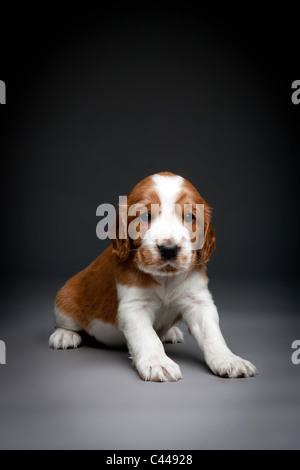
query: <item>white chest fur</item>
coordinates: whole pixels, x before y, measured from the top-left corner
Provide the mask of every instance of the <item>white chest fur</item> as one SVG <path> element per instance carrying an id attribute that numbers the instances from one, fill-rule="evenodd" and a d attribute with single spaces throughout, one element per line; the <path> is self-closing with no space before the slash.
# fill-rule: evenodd
<path id="1" fill-rule="evenodd" d="M 154 329 L 158 332 L 163 332 L 171 326 L 174 321 L 181 313 L 182 304 L 197 299 L 202 300 L 208 293 L 206 280 L 198 271 L 188 275 L 186 273 L 174 276 L 162 277 L 157 277 L 158 284 L 146 288 L 125 286 L 118 284 L 117 287 L 119 303 L 119 318 L 121 325 L 126 316 L 131 316 L 131 312 L 137 312 L 138 309 L 141 319 L 145 317 L 149 318 Z"/>

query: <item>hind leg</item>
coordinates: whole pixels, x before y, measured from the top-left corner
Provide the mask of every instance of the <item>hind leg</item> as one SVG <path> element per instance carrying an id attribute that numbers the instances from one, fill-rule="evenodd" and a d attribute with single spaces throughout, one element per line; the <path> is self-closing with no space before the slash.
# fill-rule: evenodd
<path id="1" fill-rule="evenodd" d="M 80 345 L 82 340 L 80 335 L 77 333 L 81 328 L 79 324 L 71 317 L 62 313 L 59 309 L 55 308 L 55 330 L 52 334 L 49 339 L 49 346 L 54 349 L 69 349 L 76 348 Z"/>
<path id="2" fill-rule="evenodd" d="M 166 334 L 162 336 L 161 341 L 164 343 L 173 343 L 173 344 L 177 343 L 181 343 L 184 341 L 184 337 L 182 332 L 178 327 L 174 326 L 173 325 L 166 333 Z"/>
<path id="3" fill-rule="evenodd" d="M 90 335 L 96 338 L 96 340 L 108 346 L 115 347 L 126 347 L 126 340 L 124 334 L 112 324 L 104 322 L 99 319 L 93 319 L 89 324 L 88 330 L 87 330 Z"/>

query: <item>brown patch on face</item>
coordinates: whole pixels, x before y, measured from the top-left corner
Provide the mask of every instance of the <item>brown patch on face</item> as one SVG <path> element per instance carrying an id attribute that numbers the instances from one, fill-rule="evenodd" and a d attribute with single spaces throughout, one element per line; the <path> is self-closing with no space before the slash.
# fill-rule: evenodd
<path id="1" fill-rule="evenodd" d="M 161 202 L 157 193 L 154 188 L 154 184 L 152 180 L 152 175 L 138 183 L 127 198 L 127 204 L 125 207 L 125 220 L 127 223 L 126 241 L 112 241 L 114 252 L 119 257 L 121 262 L 125 262 L 128 258 L 137 269 L 139 266 L 147 268 L 155 267 L 162 262 L 159 256 L 153 255 L 148 247 L 142 245 L 142 241 L 153 220 L 159 215 Z M 140 215 L 146 212 L 150 215 L 149 221 L 145 221 L 141 220 Z M 120 245 L 123 246 L 121 250 L 114 248 Z M 124 216 L 124 206 L 121 209 Z"/>
<path id="2" fill-rule="evenodd" d="M 158 256 L 155 257 L 147 246 L 142 245 L 137 251 L 135 257 L 135 261 L 137 261 L 139 265 L 144 266 L 145 268 L 154 267 L 158 265 L 156 264 L 160 261 Z"/>
<path id="3" fill-rule="evenodd" d="M 134 205 L 143 206 L 143 211 L 147 210 L 151 215 L 151 205 L 160 205 L 160 200 L 153 183 L 151 175 L 137 184 L 129 195 L 125 209 L 123 207 L 123 217 L 125 217 L 127 224 L 127 228 L 132 222 L 134 230 L 140 235 L 135 239 L 130 238 L 126 233 L 126 240 L 112 241 L 114 250 L 122 263 L 129 258 L 133 264 L 141 263 L 141 265 L 158 268 L 164 264 L 163 260 L 153 255 L 147 248 L 142 245 L 143 238 L 150 227 L 151 221 L 147 222 L 143 222 L 138 219 L 137 215 L 132 216 L 128 216 L 128 208 Z M 204 238 L 203 246 L 196 250 L 192 250 L 191 255 L 191 267 L 198 268 L 206 264 L 215 246 L 215 239 L 213 227 L 211 226 L 210 219 L 211 208 L 200 195 L 193 185 L 184 179 L 181 193 L 176 202 L 182 208 L 181 217 L 184 215 L 184 204 L 190 204 L 195 217 L 190 225 L 186 225 L 190 232 L 191 240 L 193 244 L 193 238 L 198 237 L 198 239 Z M 204 204 L 204 234 L 200 233 L 201 225 L 195 221 L 200 217 L 196 207 L 197 204 Z M 179 267 L 184 267 L 187 262 L 187 258 L 179 252 L 176 262 Z M 176 268 L 172 266 L 167 266 L 164 268 L 168 272 L 175 272 Z M 168 172 L 163 172 L 159 175 L 172 176 L 177 176 Z M 171 240 L 167 240 L 166 243 L 171 243 Z"/>
<path id="4" fill-rule="evenodd" d="M 184 179 L 182 190 L 180 195 L 175 204 L 181 205 L 182 210 L 182 214 L 184 214 L 184 205 L 187 204 L 191 205 L 193 214 L 195 218 L 201 216 L 197 211 L 196 205 L 204 204 L 204 239 L 203 246 L 197 250 L 192 250 L 192 258 L 191 265 L 195 268 L 205 265 L 209 259 L 211 254 L 215 247 L 215 237 L 214 230 L 210 222 L 211 216 L 211 208 L 201 196 L 194 186 L 191 183 Z M 194 242 L 196 236 L 200 238 L 202 234 L 199 232 L 201 224 L 197 224 L 195 219 L 190 225 L 191 242 Z"/>
<path id="5" fill-rule="evenodd" d="M 117 228 L 116 233 L 117 238 L 112 240 L 113 252 L 119 257 L 121 261 L 125 261 L 129 257 L 131 252 L 138 250 L 141 245 L 142 239 L 149 227 L 149 224 L 138 220 L 139 213 L 144 211 L 145 207 L 150 214 L 151 212 L 151 205 L 160 205 L 160 200 L 156 191 L 155 190 L 151 175 L 137 184 L 133 189 L 127 199 L 127 204 L 121 204 L 116 223 Z M 128 234 L 128 227 L 132 224 L 133 229 L 141 235 L 136 239 L 131 239 Z M 133 205 L 135 214 L 133 215 L 129 215 L 130 209 Z M 121 232 L 125 234 L 123 240 L 120 236 Z M 140 206 L 141 211 L 138 210 Z"/>
<path id="6" fill-rule="evenodd" d="M 152 179 L 152 174 L 138 183 L 133 189 L 130 194 L 128 198 L 128 204 L 131 205 L 139 203 L 146 204 L 150 202 L 152 204 L 159 204 L 161 203 L 158 195 L 154 188 L 154 185 Z"/>
<path id="7" fill-rule="evenodd" d="M 134 215 L 128 215 L 128 231 L 130 238 L 131 245 L 136 249 L 139 248 L 144 237 L 151 224 L 159 214 L 161 210 L 159 203 L 153 203 L 144 201 L 146 202 L 136 204 L 129 207 L 133 208 L 130 213 L 134 212 Z M 140 218 L 147 213 L 150 220 L 145 221 Z"/>

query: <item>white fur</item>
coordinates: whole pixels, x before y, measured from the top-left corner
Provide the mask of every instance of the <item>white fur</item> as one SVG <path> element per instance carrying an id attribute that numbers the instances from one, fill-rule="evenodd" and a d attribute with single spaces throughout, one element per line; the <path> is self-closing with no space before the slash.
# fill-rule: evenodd
<path id="1" fill-rule="evenodd" d="M 82 329 L 80 325 L 70 316 L 65 314 L 59 309 L 55 305 L 55 327 L 59 328 L 63 328 L 69 330 L 75 331 L 79 331 Z"/>
<path id="2" fill-rule="evenodd" d="M 89 322 L 89 326 L 88 331 L 90 335 L 94 337 L 100 342 L 108 346 L 115 346 L 117 347 L 126 346 L 126 340 L 123 333 L 113 325 L 109 323 L 104 322 L 98 319 L 94 319 Z"/>
<path id="3" fill-rule="evenodd" d="M 55 306 L 55 325 L 56 329 L 49 339 L 49 346 L 55 349 L 60 349 L 77 348 L 81 343 L 81 336 L 75 331 L 79 331 L 81 328 L 79 324 L 71 317 L 63 313 Z"/>
<path id="4" fill-rule="evenodd" d="M 173 343 L 173 344 L 177 343 L 181 343 L 184 341 L 184 337 L 182 332 L 178 327 L 174 326 L 168 330 L 166 334 L 161 337 L 161 341 L 164 343 Z"/>
<path id="5" fill-rule="evenodd" d="M 57 328 L 51 336 L 50 335 L 49 342 L 49 346 L 54 349 L 75 349 L 80 345 L 82 340 L 80 335 L 74 331 L 68 330 L 61 328 Z"/>
<path id="6" fill-rule="evenodd" d="M 190 331 L 204 355 L 207 364 L 213 372 L 217 375 L 233 378 L 236 377 L 248 377 L 256 375 L 257 369 L 249 362 L 233 354 L 227 346 L 224 339 L 219 326 L 219 318 L 217 310 L 210 293 L 204 280 L 199 281 L 200 274 L 194 273 L 190 278 L 187 286 L 185 295 L 180 300 L 178 304 L 183 316 L 183 320 L 187 323 Z"/>
<path id="7" fill-rule="evenodd" d="M 141 269 L 152 274 L 157 284 L 147 288 L 133 287 L 117 284 L 118 302 L 118 329 L 100 320 L 92 320 L 89 325 L 88 332 L 104 344 L 120 346 L 126 340 L 133 362 L 143 380 L 160 381 L 176 381 L 182 378 L 180 367 L 165 354 L 162 341 L 181 342 L 184 336 L 177 327 L 172 326 L 176 318 L 181 315 L 203 353 L 208 366 L 215 374 L 228 377 L 253 376 L 258 372 L 251 363 L 233 354 L 227 346 L 220 330 L 218 313 L 207 286 L 207 281 L 200 271 L 189 272 L 191 257 L 191 244 L 189 232 L 175 213 L 175 203 L 181 190 L 183 179 L 177 176 L 154 175 L 153 181 L 161 201 L 162 207 L 160 216 L 154 220 L 142 243 L 148 246 L 154 256 L 157 255 L 157 246 L 168 240 L 180 246 L 180 250 L 186 257 L 185 266 L 176 266 L 177 262 L 172 260 L 167 263 L 178 268 L 178 274 L 164 274 L 157 269 L 140 266 Z M 70 317 L 56 309 L 56 330 L 51 336 L 49 342 L 50 346 L 56 348 L 78 347 L 82 338 L 76 332 L 80 329 L 79 325 Z"/>
<path id="8" fill-rule="evenodd" d="M 148 247 L 154 257 L 159 256 L 158 245 L 164 245 L 167 240 L 169 244 L 179 246 L 181 255 L 186 256 L 186 260 L 184 264 L 180 264 L 177 260 L 168 260 L 164 265 L 169 265 L 177 268 L 177 273 L 185 271 L 189 268 L 192 256 L 191 251 L 191 245 L 190 234 L 188 230 L 184 225 L 178 216 L 175 211 L 175 204 L 180 194 L 183 182 L 183 178 L 179 176 L 154 175 L 152 178 L 161 203 L 161 213 L 153 222 L 145 234 L 143 238 L 142 244 Z M 139 268 L 145 272 L 162 276 L 168 276 L 171 274 L 161 271 L 158 267 L 140 265 Z"/>
<path id="9" fill-rule="evenodd" d="M 118 284 L 119 310 L 119 328 L 123 331 L 126 338 L 133 362 L 143 380 L 164 381 L 173 381 L 181 379 L 181 373 L 178 366 L 166 356 L 160 338 L 164 339 L 170 330 L 173 322 L 178 314 L 182 314 L 183 318 L 204 354 L 207 364 L 216 375 L 229 377 L 252 376 L 256 374 L 256 368 L 249 362 L 233 354 L 227 346 L 220 330 L 218 314 L 210 293 L 207 287 L 207 281 L 200 273 L 195 271 L 189 275 L 187 273 L 171 277 L 160 277 L 160 284 L 149 288 L 126 287 Z"/>

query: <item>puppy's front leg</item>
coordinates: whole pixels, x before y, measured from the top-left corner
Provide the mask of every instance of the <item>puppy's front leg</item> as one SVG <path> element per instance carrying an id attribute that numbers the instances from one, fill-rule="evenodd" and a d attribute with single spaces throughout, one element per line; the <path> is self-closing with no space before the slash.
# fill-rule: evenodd
<path id="1" fill-rule="evenodd" d="M 219 326 L 219 319 L 217 310 L 211 297 L 208 290 L 204 299 L 190 301 L 184 313 L 183 318 L 187 323 L 190 331 L 203 353 L 207 364 L 214 373 L 219 376 L 232 378 L 241 377 L 249 377 L 257 374 L 257 370 L 253 364 L 233 354 L 227 346 L 224 339 Z"/>
<path id="2" fill-rule="evenodd" d="M 142 379 L 146 381 L 176 381 L 182 378 L 181 372 L 179 366 L 166 355 L 161 341 L 153 328 L 155 313 L 155 305 L 150 301 L 135 299 L 126 300 L 120 301 L 118 312 L 118 323 L 119 327 L 123 332 L 126 338 L 128 346 L 134 365 L 138 371 Z"/>

